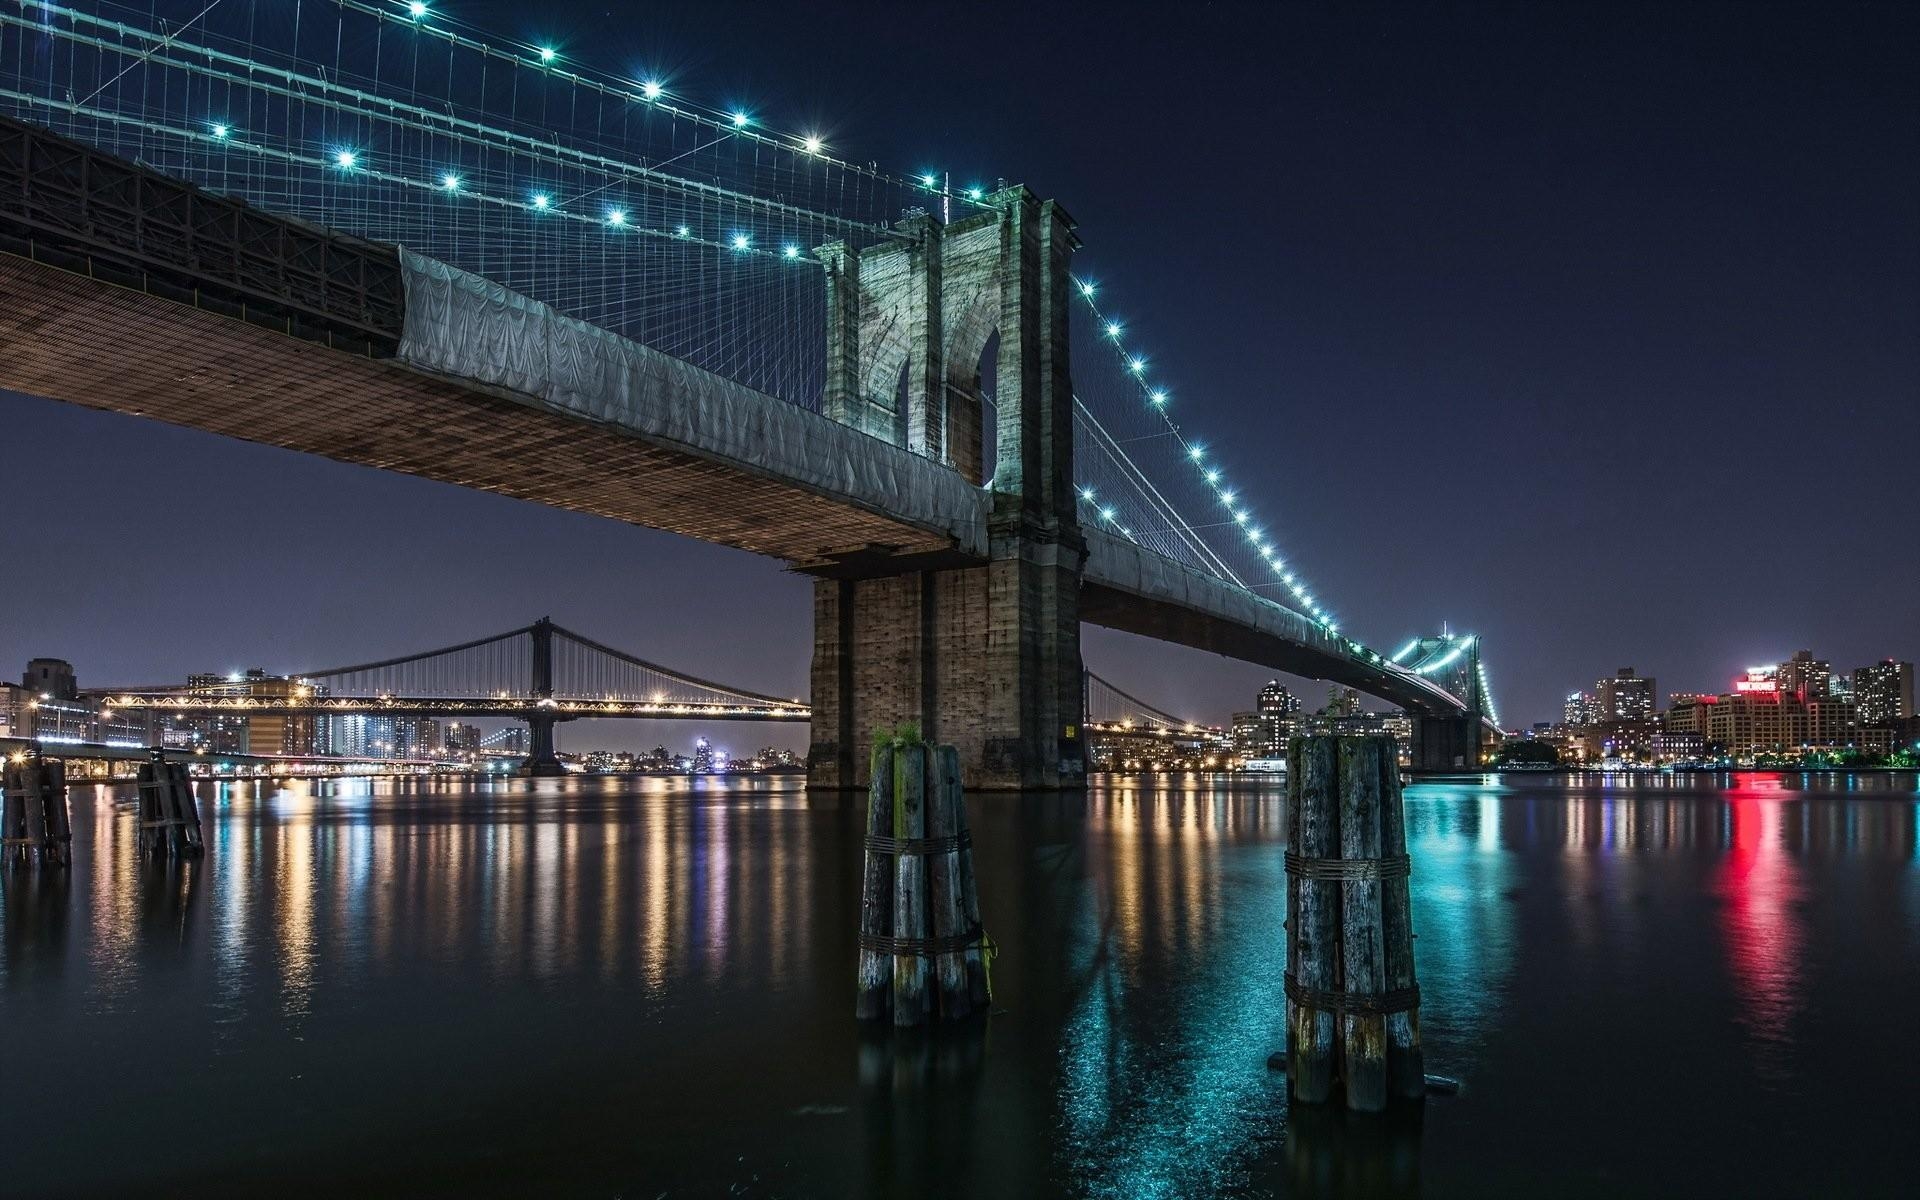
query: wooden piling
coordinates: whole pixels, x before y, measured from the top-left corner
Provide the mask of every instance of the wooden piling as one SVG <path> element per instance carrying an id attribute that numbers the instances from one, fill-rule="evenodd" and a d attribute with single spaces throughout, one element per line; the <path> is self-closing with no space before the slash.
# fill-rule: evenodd
<path id="1" fill-rule="evenodd" d="M 934 1019 L 953 1022 L 988 1008 L 991 1000 L 985 935 L 982 931 L 958 754 L 954 747 L 925 745 L 906 736 L 885 735 L 873 752 L 867 819 L 855 1016 L 865 1021 L 891 1016 L 893 1025 L 910 1028 Z"/>
<path id="2" fill-rule="evenodd" d="M 68 809 L 64 761 L 42 759 L 37 756 L 28 761 L 8 764 L 0 776 L 5 795 L 0 807 L 0 868 L 64 867 L 70 863 L 71 823 Z"/>
<path id="3" fill-rule="evenodd" d="M 894 855 L 868 846 L 865 853 L 860 923 L 861 945 L 857 970 L 856 1018 L 873 1021 L 886 1017 L 891 1009 L 893 955 L 865 943 L 878 939 L 890 939 L 893 933 Z M 894 819 L 893 776 L 893 748 L 887 745 L 875 745 L 870 762 L 870 786 L 866 830 L 869 839 L 891 837 Z"/>
<path id="4" fill-rule="evenodd" d="M 1296 1101 L 1325 1103 L 1337 1079 L 1351 1111 L 1379 1113 L 1395 1098 L 1418 1099 L 1425 1094 L 1424 1062 L 1420 1047 L 1404 817 L 1396 744 L 1391 737 L 1297 738 L 1289 747 L 1288 817 L 1291 829 L 1288 856 L 1288 1061 Z"/>
<path id="5" fill-rule="evenodd" d="M 1315 738 L 1296 741 L 1289 749 L 1289 808 L 1293 821 L 1288 842 L 1295 856 L 1311 860 L 1331 859 L 1338 853 L 1338 764 L 1334 738 Z M 1288 958 L 1290 975 L 1303 993 L 1329 994 L 1339 988 L 1336 957 L 1340 927 L 1338 883 L 1293 873 L 1289 877 Z M 1331 1096 L 1335 1075 L 1335 1012 L 1297 999 L 1288 1005 L 1289 1076 L 1294 1099 L 1307 1103 L 1323 1103 Z"/>
<path id="6" fill-rule="evenodd" d="M 1411 918 L 1410 881 L 1406 871 L 1382 877 L 1381 892 L 1385 987 L 1392 992 L 1408 992 L 1417 986 Z M 1422 1099 L 1427 1092 L 1417 1006 L 1386 1014 L 1388 1093 L 1397 1099 Z M 1381 760 L 1382 790 L 1380 854 L 1390 860 L 1406 856 L 1405 817 L 1396 746 L 1389 745 Z"/>
<path id="7" fill-rule="evenodd" d="M 138 848 L 142 857 L 198 857 L 205 851 L 192 781 L 185 764 L 168 762 L 157 752 L 150 761 L 140 766 L 137 776 L 139 833 Z"/>
<path id="8" fill-rule="evenodd" d="M 951 847 L 927 855 L 927 889 L 933 939 L 942 947 L 933 960 L 939 1016 L 944 1020 L 960 1020 L 972 1010 L 962 946 L 972 931 L 965 914 L 960 887 L 960 859 L 959 812 L 962 802 L 960 794 L 957 750 L 950 746 L 936 746 L 929 756 L 931 775 L 927 798 L 926 837 L 931 842 L 943 839 Z"/>
<path id="9" fill-rule="evenodd" d="M 1391 738 L 1349 737 L 1339 740 L 1340 782 L 1339 821 L 1340 858 L 1355 863 L 1379 863 L 1383 740 L 1391 746 Z M 1349 998 L 1381 995 L 1385 973 L 1381 905 L 1381 881 L 1377 869 L 1371 873 L 1352 874 L 1341 880 L 1341 987 Z M 1351 1006 L 1342 1013 L 1342 1071 L 1347 1108 L 1355 1111 L 1378 1112 L 1385 1108 L 1387 1097 L 1385 1014 Z"/>
<path id="10" fill-rule="evenodd" d="M 920 841 L 926 837 L 926 776 L 927 748 L 921 744 L 895 746 L 893 757 L 893 837 L 898 841 Z M 916 852 L 896 855 L 893 934 L 898 941 L 923 945 L 928 937 L 928 911 L 925 880 L 925 856 Z M 893 1017 L 896 1027 L 922 1025 L 930 1014 L 932 997 L 928 987 L 928 960 L 918 948 L 895 954 L 893 969 Z"/>
<path id="11" fill-rule="evenodd" d="M 54 760 L 44 764 L 47 773 L 42 784 L 43 789 L 46 836 L 42 857 L 44 865 L 67 866 L 71 860 L 71 823 L 64 761 Z"/>
<path id="12" fill-rule="evenodd" d="M 951 789 L 954 797 L 956 830 L 963 842 L 958 858 L 959 882 L 961 896 L 962 918 L 967 929 L 980 932 L 976 943 L 962 954 L 962 961 L 966 974 L 970 1008 L 975 1011 L 988 1011 L 992 999 L 974 860 L 969 821 L 961 778 L 957 748 L 943 745 L 939 751 L 950 766 Z"/>
<path id="13" fill-rule="evenodd" d="M 179 827 L 181 852 L 186 855 L 196 857 L 204 853 L 203 836 L 193 784 L 186 765 L 181 763 L 169 763 L 174 778 L 175 814 L 180 822 Z"/>
<path id="14" fill-rule="evenodd" d="M 26 827 L 27 798 L 28 792 L 24 767 L 19 764 L 7 764 L 4 773 L 4 797 L 0 797 L 0 868 L 27 865 L 31 860 Z"/>

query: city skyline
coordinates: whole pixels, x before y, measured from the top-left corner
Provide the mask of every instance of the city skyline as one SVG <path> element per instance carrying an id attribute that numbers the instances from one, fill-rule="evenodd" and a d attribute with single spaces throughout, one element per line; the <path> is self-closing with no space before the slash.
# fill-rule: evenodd
<path id="1" fill-rule="evenodd" d="M 1212 439 L 1348 630 L 1386 648 L 1445 622 L 1485 636 L 1491 682 L 1509 727 L 1552 716 L 1566 683 L 1610 662 L 1650 662 L 1678 685 L 1716 687 L 1728 663 L 1775 660 L 1810 642 L 1837 662 L 1913 656 L 1899 641 L 1920 622 L 1902 481 L 1885 503 L 1864 479 L 1914 433 L 1917 183 L 1911 163 L 1876 149 L 1900 135 L 1915 93 L 1892 48 L 1912 40 L 1912 14 L 1860 8 L 1817 28 L 1744 21 L 1734 6 L 1680 17 L 1618 14 L 1193 14 L 1164 40 L 1164 81 L 1145 89 L 1126 56 L 1102 54 L 1153 25 L 1144 10 L 1006 45 L 977 29 L 870 64 L 809 28 L 778 48 L 738 44 L 721 15 L 679 14 L 641 34 L 597 30 L 586 8 L 559 4 L 540 16 L 604 66 L 664 57 L 687 87 L 715 96 L 765 78 L 792 80 L 788 93 L 752 97 L 765 112 L 827 120 L 856 153 L 1026 180 L 1069 205 L 1088 244 L 1080 262 L 1157 341 L 1146 347 L 1174 376 L 1185 420 Z M 808 584 L 767 561 L 658 533 L 123 418 L 0 395 L 0 426 L 44 468 L 11 498 L 0 542 L 9 562 L 34 561 L 62 586 L 18 589 L 0 633 L 0 662 L 63 653 L 87 676 L 266 667 L 410 648 L 435 629 L 477 630 L 546 610 L 679 663 L 790 695 L 806 692 Z M 1088 665 L 1167 707 L 1220 721 L 1272 672 L 1088 628 Z M 964 62 L 1023 81 L 1017 104 L 936 126 L 874 98 L 954 74 Z M 1174 134 L 1217 124 L 1222 112 L 1280 135 L 1286 153 L 1233 169 Z M 1721 496 L 1742 496 L 1790 455 L 1792 497 L 1732 521 L 1705 519 Z M 1435 449 L 1392 454 L 1405 469 L 1364 472 L 1319 446 L 1428 443 Z M 1457 519 L 1447 535 L 1414 535 L 1434 497 L 1433 454 L 1459 453 L 1443 493 Z M 1586 82 L 1548 50 L 1568 34 L 1607 68 Z M 1169 237 L 1167 207 L 1188 200 L 1224 218 Z M 1084 68 L 1068 83 L 1040 69 L 1070 36 Z M 139 482 L 158 456 L 176 483 L 150 504 Z M 1051 107 L 1102 115 L 1056 128 L 1021 113 Z M 727 61 L 686 62 L 675 46 L 734 46 Z M 1440 68 L 1456 51 L 1490 68 L 1469 79 Z M 522 26 L 527 15 L 478 7 L 478 19 Z M 1164 160 L 1151 175 L 1138 169 L 1143 142 Z M 1204 74 L 1215 86 L 1202 98 L 1179 85 Z M 1645 288 L 1654 265 L 1678 287 Z M 174 576 L 174 590 L 130 583 Z"/>

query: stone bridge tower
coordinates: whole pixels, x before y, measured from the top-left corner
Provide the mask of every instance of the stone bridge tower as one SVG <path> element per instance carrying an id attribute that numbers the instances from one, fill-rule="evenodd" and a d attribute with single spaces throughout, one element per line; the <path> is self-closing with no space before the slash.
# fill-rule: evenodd
<path id="1" fill-rule="evenodd" d="M 858 249 L 839 242 L 820 248 L 828 284 L 826 415 L 950 465 L 991 492 L 989 561 L 964 560 L 950 547 L 853 547 L 801 568 L 816 575 L 810 787 L 864 788 L 874 731 L 916 722 L 928 739 L 957 745 L 967 786 L 1010 789 L 1079 787 L 1085 778 L 1078 598 L 1086 546 L 1079 530 L 1073 485 L 1073 406 L 1068 347 L 1071 255 L 1078 245 L 1071 219 L 1057 204 L 1014 186 L 987 197 L 987 209 L 944 225 L 929 215 L 900 223 L 901 238 Z M 995 340 L 993 454 L 984 453 L 982 359 Z"/>

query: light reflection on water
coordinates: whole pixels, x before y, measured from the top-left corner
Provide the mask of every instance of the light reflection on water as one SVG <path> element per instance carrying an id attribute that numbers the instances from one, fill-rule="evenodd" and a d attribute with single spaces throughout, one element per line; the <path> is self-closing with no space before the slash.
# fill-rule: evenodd
<path id="1" fill-rule="evenodd" d="M 1283 1080 L 1263 1068 L 1282 1036 L 1284 806 L 1274 782 L 1201 778 L 1104 780 L 1089 796 L 972 798 L 985 923 L 1001 945 L 992 1025 L 919 1041 L 856 1028 L 848 1015 L 860 862 L 858 799 L 814 797 L 785 780 L 471 780 L 205 785 L 209 857 L 182 865 L 138 863 L 129 797 L 75 792 L 76 864 L 68 875 L 0 877 L 0 1031 L 25 1028 L 62 1052 L 63 1086 L 35 1093 L 0 1086 L 0 1129 L 31 1117 L 51 1142 L 32 1157 L 0 1138 L 0 1169 L 22 1193 L 195 1189 L 204 1194 L 365 1190 L 473 1194 L 1090 1195 L 1401 1195 L 1894 1192 L 1893 1123 L 1920 1047 L 1910 1016 L 1920 994 L 1920 868 L 1912 776 L 1739 775 L 1434 781 L 1408 789 L 1407 822 L 1429 1068 L 1466 1079 L 1466 1094 L 1429 1103 L 1423 1122 L 1363 1128 L 1330 1115 L 1288 1117 Z M 154 1078 L 199 1122 L 184 1142 L 150 1120 Z"/>

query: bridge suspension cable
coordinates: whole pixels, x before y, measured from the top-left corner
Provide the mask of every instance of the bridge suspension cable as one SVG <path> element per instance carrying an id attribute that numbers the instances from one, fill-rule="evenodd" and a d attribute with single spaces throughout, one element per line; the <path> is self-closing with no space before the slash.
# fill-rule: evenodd
<path id="1" fill-rule="evenodd" d="M 1249 501 L 1227 480 L 1219 455 L 1185 429 L 1173 414 L 1177 399 L 1144 355 L 1128 341 L 1128 328 L 1101 308 L 1093 281 L 1079 277 L 1073 329 L 1077 413 L 1085 432 L 1077 431 L 1076 450 L 1087 450 L 1077 463 L 1083 520 L 1146 544 L 1155 550 L 1249 590 L 1268 592 L 1334 633 L 1338 624 L 1279 548 L 1271 532 L 1255 518 Z"/>
<path id="2" fill-rule="evenodd" d="M 46 2 L 0 12 L 0 102 L 63 132 L 213 190 L 345 232 L 403 245 L 792 403 L 817 407 L 824 381 L 824 282 L 813 248 L 838 239 L 862 244 L 897 235 L 889 226 L 910 206 L 970 209 L 984 192 L 951 189 L 943 176 L 911 178 L 848 161 L 817 135 L 780 132 L 754 114 L 708 108 L 664 83 L 603 73 L 557 48 L 492 36 L 432 4 L 423 13 L 349 0 L 308 0 L 300 5 L 222 0 L 183 24 L 119 5 Z"/>
<path id="3" fill-rule="evenodd" d="M 690 706 L 700 708 L 768 708 L 786 711 L 805 707 L 804 702 L 740 688 L 697 676 L 633 655 L 543 620 L 509 631 L 448 646 L 369 662 L 300 672 L 293 677 L 331 698 L 433 698 L 449 700 L 525 700 L 544 696 L 567 702 L 614 702 L 627 705 Z"/>
<path id="4" fill-rule="evenodd" d="M 1148 704 L 1088 670 L 1085 674 L 1085 704 L 1087 721 L 1094 724 L 1111 725 L 1137 724 L 1151 729 L 1162 728 L 1178 731 L 1194 731 L 1197 727 L 1194 722 L 1176 717 Z"/>

